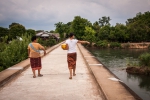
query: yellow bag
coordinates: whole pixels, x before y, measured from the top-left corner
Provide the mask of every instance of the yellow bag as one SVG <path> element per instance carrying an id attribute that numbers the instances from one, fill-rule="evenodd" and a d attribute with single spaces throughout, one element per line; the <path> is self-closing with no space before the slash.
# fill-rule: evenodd
<path id="1" fill-rule="evenodd" d="M 67 50 L 67 44 L 63 43 L 65 44 L 61 44 L 61 48 L 64 50 Z"/>

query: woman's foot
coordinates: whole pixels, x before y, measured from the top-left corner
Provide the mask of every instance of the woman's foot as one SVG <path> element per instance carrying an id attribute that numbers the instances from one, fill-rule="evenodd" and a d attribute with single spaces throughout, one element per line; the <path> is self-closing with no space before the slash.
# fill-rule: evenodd
<path id="1" fill-rule="evenodd" d="M 73 75 L 74 76 L 76 76 L 75 72 Z"/>
<path id="2" fill-rule="evenodd" d="M 33 78 L 36 78 L 36 76 L 33 76 Z"/>
<path id="3" fill-rule="evenodd" d="M 40 74 L 39 73 L 38 77 L 42 77 L 44 75 Z"/>
<path id="4" fill-rule="evenodd" d="M 69 79 L 72 79 L 72 77 L 69 77 Z"/>

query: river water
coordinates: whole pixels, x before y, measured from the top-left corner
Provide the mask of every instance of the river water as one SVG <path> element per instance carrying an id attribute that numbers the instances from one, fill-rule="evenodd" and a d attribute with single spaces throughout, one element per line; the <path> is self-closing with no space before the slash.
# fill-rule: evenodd
<path id="1" fill-rule="evenodd" d="M 100 61 L 113 73 L 122 81 L 131 89 L 144 100 L 150 100 L 150 76 L 137 75 L 129 74 L 126 72 L 125 68 L 126 68 L 128 63 L 132 64 L 137 65 L 139 61 L 138 60 L 138 56 L 143 53 L 145 52 L 149 52 L 148 50 L 142 49 L 98 49 L 88 48 L 88 49 L 92 54 L 96 56 L 99 61 Z"/>

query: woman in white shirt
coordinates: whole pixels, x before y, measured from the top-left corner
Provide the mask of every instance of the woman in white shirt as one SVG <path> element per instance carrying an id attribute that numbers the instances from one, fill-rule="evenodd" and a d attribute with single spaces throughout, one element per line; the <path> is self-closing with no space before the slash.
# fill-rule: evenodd
<path id="1" fill-rule="evenodd" d="M 68 50 L 67 57 L 68 66 L 70 74 L 69 80 L 70 79 L 72 79 L 72 70 L 73 72 L 73 76 L 77 75 L 76 74 L 75 72 L 76 68 L 76 60 L 77 56 L 76 52 L 76 48 L 75 48 L 77 43 L 88 43 L 89 45 L 89 42 L 87 41 L 82 41 L 75 39 L 74 40 L 74 35 L 75 34 L 71 33 L 70 32 L 69 39 L 66 40 L 66 45 L 67 43 L 66 49 Z"/>

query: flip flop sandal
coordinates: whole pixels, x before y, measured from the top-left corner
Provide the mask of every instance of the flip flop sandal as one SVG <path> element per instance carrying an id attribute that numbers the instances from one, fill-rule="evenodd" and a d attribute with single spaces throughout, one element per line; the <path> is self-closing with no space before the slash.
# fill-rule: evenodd
<path id="1" fill-rule="evenodd" d="M 69 79 L 72 79 L 72 77 L 69 77 Z"/>
<path id="2" fill-rule="evenodd" d="M 41 74 L 39 75 L 38 76 L 38 77 L 42 77 L 44 75 Z"/>

